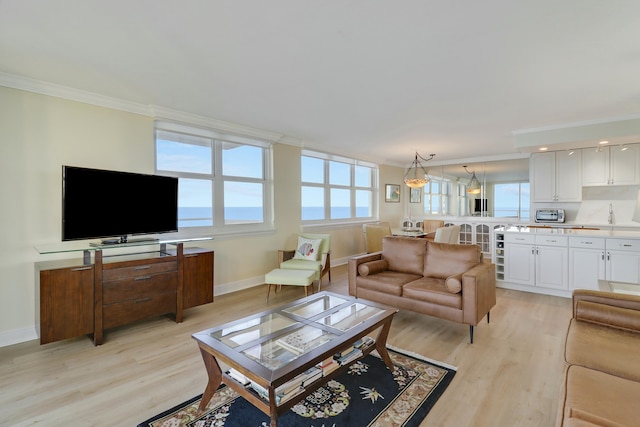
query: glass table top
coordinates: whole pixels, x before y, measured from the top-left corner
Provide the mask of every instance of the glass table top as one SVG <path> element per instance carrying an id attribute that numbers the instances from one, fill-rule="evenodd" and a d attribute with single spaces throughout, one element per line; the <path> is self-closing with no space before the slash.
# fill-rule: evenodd
<path id="1" fill-rule="evenodd" d="M 278 369 L 305 354 L 327 343 L 372 318 L 388 311 L 380 307 L 323 292 L 306 298 L 291 305 L 282 307 L 271 312 L 250 316 L 205 332 L 208 336 L 267 368 L 273 370 Z"/>

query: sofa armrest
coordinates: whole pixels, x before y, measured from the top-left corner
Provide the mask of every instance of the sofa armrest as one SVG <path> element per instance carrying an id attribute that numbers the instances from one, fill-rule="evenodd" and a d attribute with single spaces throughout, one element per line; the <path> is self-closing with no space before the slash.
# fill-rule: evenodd
<path id="1" fill-rule="evenodd" d="M 599 291 L 581 290 L 575 290 L 573 293 L 573 317 L 577 320 L 579 320 L 632 331 L 640 332 L 640 296 Z"/>
<path id="2" fill-rule="evenodd" d="M 348 264 L 348 274 L 349 294 L 353 296 L 357 297 L 357 293 L 356 278 L 358 275 L 358 266 L 361 264 L 382 259 L 382 252 L 376 252 L 353 257 L 349 259 Z"/>
<path id="3" fill-rule="evenodd" d="M 463 323 L 475 326 L 482 320 L 496 303 L 496 289 L 495 264 L 482 262 L 473 267 L 462 275 L 463 322 Z"/>

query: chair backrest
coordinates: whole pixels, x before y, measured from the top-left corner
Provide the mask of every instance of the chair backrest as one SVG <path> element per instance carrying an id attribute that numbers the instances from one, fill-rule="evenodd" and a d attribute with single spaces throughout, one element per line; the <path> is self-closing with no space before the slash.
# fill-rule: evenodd
<path id="1" fill-rule="evenodd" d="M 436 229 L 435 235 L 434 242 L 443 243 L 449 243 L 451 232 L 452 231 L 451 227 L 440 227 Z"/>
<path id="2" fill-rule="evenodd" d="M 382 237 L 391 235 L 391 231 L 389 223 L 385 223 L 371 224 L 364 224 L 363 228 L 365 236 L 366 252 L 368 253 L 377 252 L 382 250 Z"/>
<path id="3" fill-rule="evenodd" d="M 455 225 L 447 227 L 451 229 L 449 239 L 449 243 L 454 244 L 458 244 L 459 242 L 460 229 L 461 229 L 460 225 Z"/>
<path id="4" fill-rule="evenodd" d="M 424 232 L 426 233 L 430 233 L 435 232 L 438 228 L 443 227 L 444 227 L 444 221 L 442 220 L 424 220 L 422 226 Z"/>

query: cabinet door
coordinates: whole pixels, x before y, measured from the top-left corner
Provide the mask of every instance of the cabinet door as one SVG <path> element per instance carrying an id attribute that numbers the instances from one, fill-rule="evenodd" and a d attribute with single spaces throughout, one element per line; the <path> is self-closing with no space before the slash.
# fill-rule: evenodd
<path id="1" fill-rule="evenodd" d="M 569 285 L 570 289 L 580 289 L 599 290 L 598 280 L 605 280 L 605 251 L 602 249 L 570 248 L 569 257 Z"/>
<path id="2" fill-rule="evenodd" d="M 526 245 L 505 243 L 505 281 L 525 285 L 533 285 L 535 278 L 535 268 L 534 270 L 535 261 L 534 252 L 535 248 L 531 245 Z"/>
<path id="3" fill-rule="evenodd" d="M 612 281 L 630 283 L 640 283 L 640 253 L 628 251 L 607 251 L 606 275 L 608 280 Z"/>
<path id="4" fill-rule="evenodd" d="M 556 201 L 560 201 L 573 202 L 582 200 L 582 176 L 581 172 L 582 164 L 580 150 L 575 150 L 572 155 L 567 151 L 556 152 L 556 177 L 555 181 L 556 187 Z"/>
<path id="5" fill-rule="evenodd" d="M 586 148 L 581 150 L 582 162 L 582 186 L 604 186 L 609 184 L 609 149 L 600 147 L 596 149 L 592 148 Z"/>
<path id="6" fill-rule="evenodd" d="M 536 286 L 557 289 L 568 289 L 568 249 L 565 247 L 543 246 L 538 246 L 536 249 Z"/>
<path id="7" fill-rule="evenodd" d="M 549 152 L 547 153 L 536 153 L 531 155 L 530 160 L 530 180 L 532 193 L 531 198 L 533 202 L 550 202 L 555 201 L 556 191 L 556 185 L 555 172 L 556 168 L 555 153 Z"/>
<path id="8" fill-rule="evenodd" d="M 94 303 L 94 266 L 90 265 L 40 271 L 40 343 L 42 344 L 93 333 Z"/>
<path id="9" fill-rule="evenodd" d="M 183 308 L 185 309 L 213 302 L 214 298 L 214 251 L 190 253 L 188 249 L 185 249 L 183 272 L 183 299 L 184 297 Z"/>
<path id="10" fill-rule="evenodd" d="M 638 150 L 638 145 L 626 145 L 624 151 L 622 151 L 622 147 L 609 147 L 610 153 L 610 183 L 614 185 L 636 185 L 640 183 L 638 168 L 638 154 L 640 150 Z"/>

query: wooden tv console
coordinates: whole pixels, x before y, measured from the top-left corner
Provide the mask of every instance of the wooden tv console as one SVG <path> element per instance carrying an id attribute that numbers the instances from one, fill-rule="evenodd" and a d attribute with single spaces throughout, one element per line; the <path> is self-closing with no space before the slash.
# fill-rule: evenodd
<path id="1" fill-rule="evenodd" d="M 198 248 L 184 248 L 182 243 L 171 244 L 175 248 L 167 249 L 167 244 L 159 244 L 159 250 L 121 254 L 105 254 L 102 249 L 94 249 L 93 263 L 89 251 L 84 251 L 84 259 L 49 261 L 35 263 L 40 280 L 36 290 L 39 295 L 39 317 L 36 322 L 42 344 L 84 335 L 92 335 L 95 346 L 103 343 L 105 330 L 155 316 L 169 315 L 177 322 L 182 322 L 184 309 L 213 302 L 214 251 Z"/>

